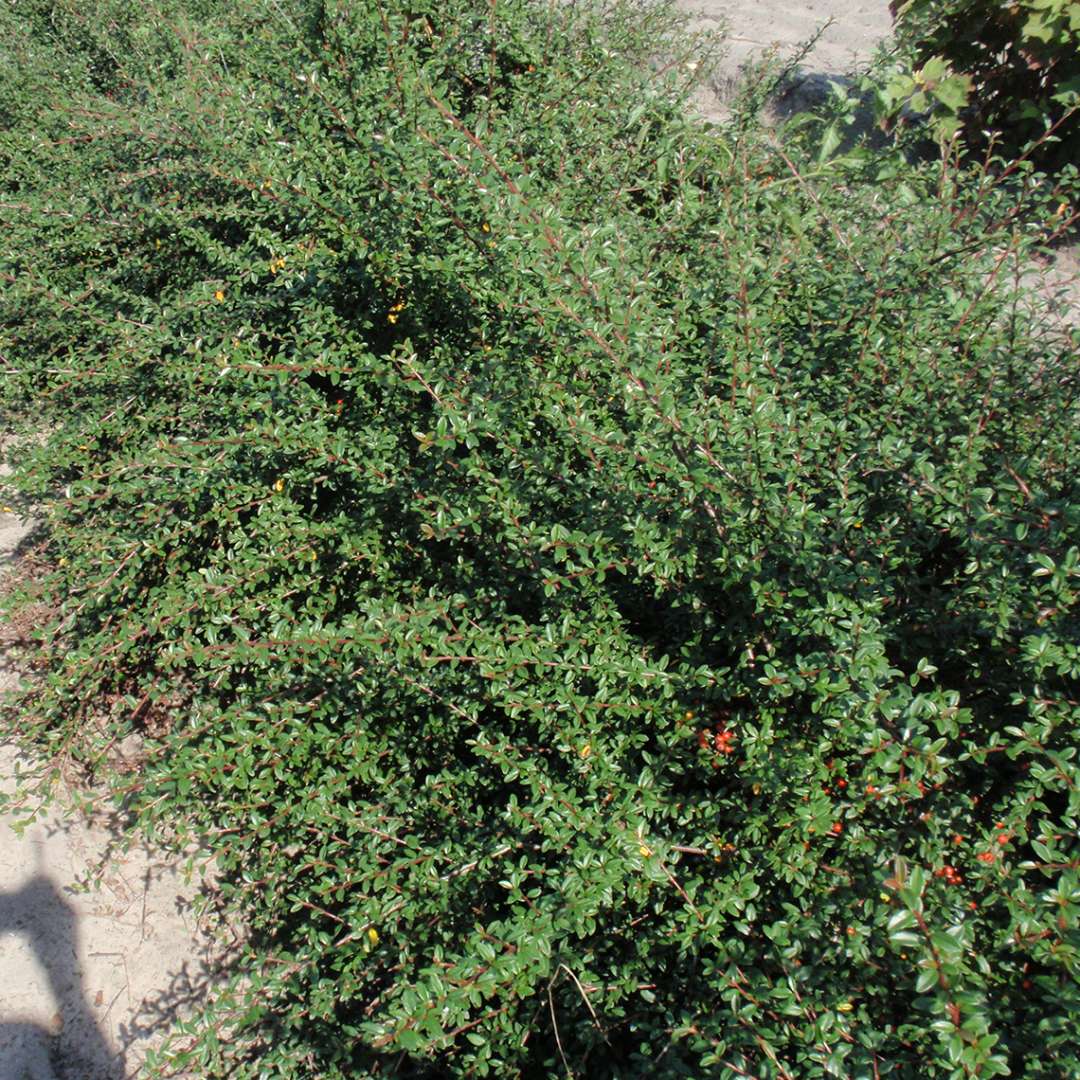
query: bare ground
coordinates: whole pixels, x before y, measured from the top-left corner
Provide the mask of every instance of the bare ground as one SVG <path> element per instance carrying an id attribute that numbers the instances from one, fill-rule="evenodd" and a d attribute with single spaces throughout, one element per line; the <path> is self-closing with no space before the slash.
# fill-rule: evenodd
<path id="1" fill-rule="evenodd" d="M 879 41 L 888 36 L 892 24 L 886 0 L 720 0 L 677 0 L 677 6 L 692 16 L 691 28 L 723 33 L 727 29 L 725 53 L 709 91 L 700 95 L 697 104 L 706 117 L 723 116 L 743 64 L 773 49 L 782 61 L 793 59 L 805 44 L 817 38 L 811 50 L 799 64 L 803 73 L 812 80 L 845 75 L 867 62 Z"/>
<path id="2" fill-rule="evenodd" d="M 161 1041 L 171 1022 L 205 997 L 223 948 L 193 911 L 200 881 L 185 882 L 176 856 L 165 856 L 142 844 L 126 848 L 119 842 L 121 823 L 107 810 L 92 818 L 73 810 L 62 786 L 56 804 L 21 831 L 12 827 L 25 813 L 0 815 L 0 1080 L 117 1080 L 136 1075 L 148 1049 Z M 7 572 L 32 525 L 6 507 L 0 507 L 0 576 Z M 9 743 L 0 745 L 0 794 L 14 792 L 17 771 L 34 767 Z M 20 676 L 8 650 L 0 652 L 0 691 L 13 687 Z"/>

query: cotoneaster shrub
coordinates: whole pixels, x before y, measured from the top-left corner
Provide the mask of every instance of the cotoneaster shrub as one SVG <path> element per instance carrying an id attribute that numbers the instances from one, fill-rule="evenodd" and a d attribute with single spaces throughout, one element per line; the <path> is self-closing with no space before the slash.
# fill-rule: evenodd
<path id="1" fill-rule="evenodd" d="M 236 982 L 179 1033 L 163 1065 L 209 1076 L 270 1077 L 1058 1077 L 1078 1072 L 1077 615 L 1077 333 L 1041 321 L 1010 283 L 1026 220 L 1062 227 L 1071 192 L 1030 182 L 1017 196 L 948 162 L 918 169 L 855 158 L 809 166 L 797 145 L 780 151 L 748 123 L 706 131 L 684 118 L 676 24 L 663 8 L 450 4 L 277 5 L 251 0 L 225 15 L 179 4 L 116 25 L 135 42 L 103 89 L 80 36 L 29 2 L 4 10 L 5 86 L 28 64 L 38 97 L 19 96 L 2 143 L 4 408 L 27 431 L 14 483 L 42 506 L 48 566 L 23 596 L 55 610 L 31 655 L 39 673 L 8 713 L 23 740 L 105 774 L 143 826 L 214 850 L 225 896 L 249 930 Z M 111 746 L 133 730 L 144 737 L 138 767 L 116 763 Z M 48 89 L 51 56 L 67 74 Z"/>
<path id="2" fill-rule="evenodd" d="M 891 80 L 887 97 L 908 102 L 918 113 L 930 113 L 937 124 L 963 132 L 968 145 L 982 149 L 991 139 L 997 152 L 1008 158 L 1025 153 L 1044 167 L 1057 168 L 1080 160 L 1080 4 L 1074 0 L 893 0 L 894 32 L 901 49 L 910 57 L 912 70 Z"/>

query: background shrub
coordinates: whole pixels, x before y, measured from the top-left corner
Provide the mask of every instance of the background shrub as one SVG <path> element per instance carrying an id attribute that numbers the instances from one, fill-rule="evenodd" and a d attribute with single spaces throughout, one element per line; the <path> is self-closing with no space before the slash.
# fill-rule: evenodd
<path id="1" fill-rule="evenodd" d="M 1005 158 L 1015 157 L 1051 130 L 1054 136 L 1041 143 L 1030 157 L 1043 166 L 1056 167 L 1079 160 L 1080 146 L 1080 4 L 1066 0 L 893 0 L 894 32 L 901 47 L 909 52 L 915 70 L 894 80 L 890 91 L 897 100 L 909 101 L 917 112 L 930 112 L 948 127 L 962 127 L 969 146 L 983 148 L 989 135 Z"/>
<path id="2" fill-rule="evenodd" d="M 812 163 L 742 125 L 705 130 L 684 119 L 677 21 L 664 8 L 451 4 L 279 6 L 254 0 L 227 14 L 179 3 L 123 20 L 124 8 L 101 8 L 117 66 L 102 77 L 98 43 L 59 9 L 18 3 L 2 15 L 7 87 L 30 65 L 3 137 L 2 343 L 7 417 L 30 433 L 16 458 L 18 491 L 44 506 L 48 569 L 32 586 L 57 612 L 35 644 L 40 675 L 10 710 L 23 739 L 107 773 L 144 827 L 210 847 L 251 936 L 237 982 L 179 1035 L 167 1062 L 211 1076 L 991 1076 L 1061 1077 L 1079 1070 L 1077 967 L 1078 416 L 1075 333 L 1034 320 L 1012 277 L 1013 258 L 1047 231 L 1019 227 L 1020 214 L 1061 227 L 1068 190 L 1030 183 L 1017 194 L 946 164 Z M 134 730 L 144 737 L 138 768 L 110 766 L 113 742 Z"/>

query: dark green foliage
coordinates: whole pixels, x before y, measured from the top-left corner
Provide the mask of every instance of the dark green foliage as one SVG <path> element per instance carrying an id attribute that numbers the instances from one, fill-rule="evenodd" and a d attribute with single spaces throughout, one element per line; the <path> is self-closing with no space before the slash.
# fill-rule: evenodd
<path id="1" fill-rule="evenodd" d="M 43 96 L 49 49 L 72 56 L 49 122 L 33 96 L 18 97 L 4 142 L 2 343 L 8 414 L 48 437 L 24 442 L 17 484 L 46 507 L 49 569 L 33 586 L 57 611 L 39 636 L 44 675 L 17 703 L 24 738 L 104 769 L 112 739 L 142 731 L 146 760 L 116 783 L 145 826 L 205 840 L 251 933 L 247 962 L 172 1059 L 207 1076 L 981 1077 L 1004 1073 L 1046 1080 L 1078 1072 L 1078 484 L 1076 335 L 1032 320 L 1008 281 L 1018 210 L 1053 212 L 1067 193 L 1032 184 L 1017 203 L 984 176 L 845 161 L 814 167 L 745 126 L 705 131 L 682 118 L 672 20 L 663 9 L 452 3 L 280 5 L 255 1 L 226 16 L 179 6 L 152 16 L 163 65 L 134 58 L 102 85 L 89 48 L 28 18 L 0 22 Z"/>
<path id="2" fill-rule="evenodd" d="M 1080 5 L 1076 0 L 892 0 L 896 38 L 912 58 L 915 77 L 907 93 L 916 97 L 915 108 L 959 121 L 970 146 L 985 149 L 989 136 L 999 154 L 1013 158 L 1037 143 L 1029 156 L 1046 168 L 1080 161 Z"/>

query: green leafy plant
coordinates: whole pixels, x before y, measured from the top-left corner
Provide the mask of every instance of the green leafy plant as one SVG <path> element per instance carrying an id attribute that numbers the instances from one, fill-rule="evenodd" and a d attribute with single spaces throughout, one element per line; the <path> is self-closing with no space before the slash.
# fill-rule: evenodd
<path id="1" fill-rule="evenodd" d="M 1080 143 L 1080 4 L 1067 0 L 893 0 L 894 32 L 902 50 L 911 57 L 911 69 L 896 73 L 885 88 L 886 103 L 894 112 L 901 103 L 920 113 L 929 114 L 940 135 L 950 137 L 962 129 L 969 146 L 984 147 L 989 138 L 1006 157 L 1017 157 L 1034 143 L 1033 160 L 1050 167 L 1076 161 Z"/>
<path id="2" fill-rule="evenodd" d="M 40 673 L 11 706 L 12 729 L 43 752 L 104 773 L 142 826 L 213 851 L 225 899 L 245 918 L 247 951 L 234 984 L 179 1031 L 158 1065 L 210 1077 L 703 1076 L 1057 1077 L 1078 1071 L 1078 499 L 1076 331 L 1047 324 L 1016 284 L 1025 251 L 1072 220 L 1070 179 L 1005 186 L 956 166 L 813 159 L 743 123 L 707 130 L 686 119 L 679 23 L 662 7 L 452 3 L 280 5 L 253 0 L 225 13 L 175 4 L 122 24 L 134 47 L 103 89 L 85 47 L 27 0 L 0 16 L 10 64 L 31 69 L 2 140 L 5 414 L 25 432 L 13 484 L 41 506 L 44 568 L 13 602 L 51 609 L 27 655 Z M 137 763 L 114 757 L 117 739 L 141 736 Z"/>

